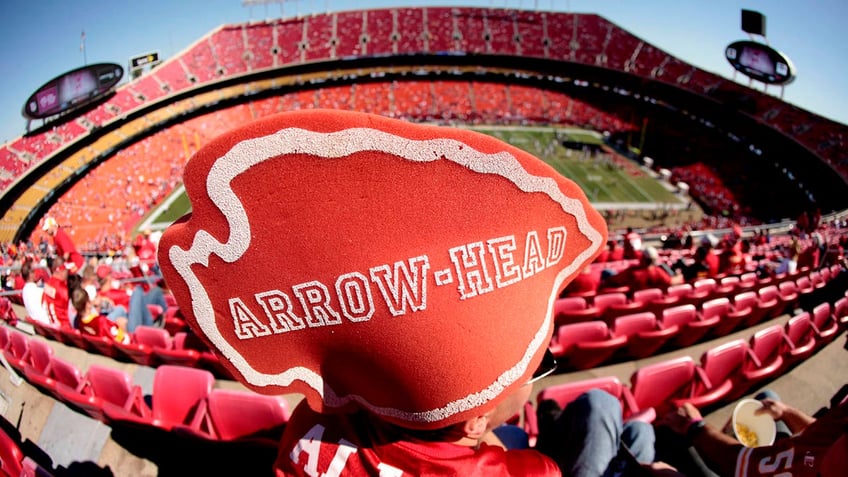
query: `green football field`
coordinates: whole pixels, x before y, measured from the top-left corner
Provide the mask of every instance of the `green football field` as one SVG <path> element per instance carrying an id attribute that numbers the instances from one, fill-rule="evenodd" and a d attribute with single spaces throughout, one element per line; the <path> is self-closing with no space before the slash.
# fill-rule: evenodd
<path id="1" fill-rule="evenodd" d="M 563 175 L 579 184 L 591 202 L 610 204 L 641 203 L 672 204 L 681 202 L 656 179 L 640 171 L 636 165 L 621 157 L 615 158 L 604 152 L 592 154 L 584 150 L 564 147 L 563 143 L 599 146 L 603 144 L 602 137 L 598 133 L 576 129 L 497 127 L 480 127 L 475 130 L 491 135 L 522 149 L 544 160 Z M 163 204 L 151 211 L 137 228 L 163 229 L 190 210 L 190 205 L 183 188 L 179 186 Z"/>

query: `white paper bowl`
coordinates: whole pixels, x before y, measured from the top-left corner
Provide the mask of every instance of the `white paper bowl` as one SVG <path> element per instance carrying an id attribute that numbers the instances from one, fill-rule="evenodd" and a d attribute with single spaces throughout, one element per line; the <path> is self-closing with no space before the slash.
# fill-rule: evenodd
<path id="1" fill-rule="evenodd" d="M 763 407 L 762 403 L 758 400 L 750 399 L 743 399 L 738 402 L 733 412 L 732 419 L 732 425 L 733 433 L 737 440 L 748 447 L 757 447 L 770 445 L 774 443 L 776 432 L 776 425 L 772 417 L 767 414 L 756 415 L 754 412 Z M 757 436 L 757 441 L 756 445 L 751 445 L 739 433 L 737 427 L 738 423 L 744 425 Z"/>

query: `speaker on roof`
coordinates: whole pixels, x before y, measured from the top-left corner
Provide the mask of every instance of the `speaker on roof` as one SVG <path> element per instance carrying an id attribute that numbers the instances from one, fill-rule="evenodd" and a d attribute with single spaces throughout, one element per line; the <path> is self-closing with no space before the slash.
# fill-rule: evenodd
<path id="1" fill-rule="evenodd" d="M 765 20 L 765 16 L 759 12 L 743 9 L 741 12 L 741 29 L 747 33 L 758 35 L 765 37 L 766 35 Z"/>

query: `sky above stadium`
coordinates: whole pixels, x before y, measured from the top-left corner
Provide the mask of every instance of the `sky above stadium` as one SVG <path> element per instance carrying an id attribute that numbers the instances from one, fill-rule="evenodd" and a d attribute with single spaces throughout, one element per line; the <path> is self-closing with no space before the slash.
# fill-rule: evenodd
<path id="1" fill-rule="evenodd" d="M 598 14 L 654 45 L 693 65 L 728 78 L 732 77 L 734 71 L 724 58 L 724 48 L 732 41 L 749 38 L 740 27 L 740 11 L 744 8 L 758 11 L 766 15 L 766 32 L 769 44 L 789 56 L 798 71 L 796 80 L 785 88 L 783 100 L 848 125 L 848 92 L 845 87 L 848 70 L 848 57 L 841 48 L 848 43 L 848 30 L 843 27 L 848 14 L 848 3 L 843 0 L 766 0 L 697 2 L 673 0 L 306 0 L 246 7 L 241 0 L 149 0 L 142 2 L 126 0 L 0 0 L 0 43 L 3 47 L 0 87 L 0 143 L 13 140 L 25 132 L 26 121 L 21 115 L 22 106 L 31 93 L 51 79 L 69 70 L 88 64 L 111 61 L 126 66 L 130 56 L 156 51 L 166 60 L 179 53 L 200 37 L 219 25 L 308 13 L 391 6 L 458 5 L 538 9 Z M 81 51 L 81 33 L 85 31 L 85 50 Z M 737 82 L 748 84 L 747 78 L 737 74 Z M 779 95 L 779 87 L 771 86 L 769 92 Z M 762 90 L 763 85 L 755 82 L 753 87 Z"/>

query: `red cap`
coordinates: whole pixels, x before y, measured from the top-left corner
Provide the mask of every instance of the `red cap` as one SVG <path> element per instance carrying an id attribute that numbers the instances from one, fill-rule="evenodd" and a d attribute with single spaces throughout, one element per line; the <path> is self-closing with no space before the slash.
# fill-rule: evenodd
<path id="1" fill-rule="evenodd" d="M 232 130 L 197 152 L 186 167 L 184 182 L 194 212 L 166 230 L 158 248 L 161 268 L 190 326 L 217 351 L 234 376 L 255 391 L 271 394 L 299 391 L 318 412 L 345 411 L 358 405 L 391 422 L 411 428 L 439 428 L 483 413 L 528 381 L 543 356 L 553 332 L 552 308 L 557 292 L 600 252 L 606 241 L 606 224 L 576 185 L 533 156 L 489 136 L 465 130 L 419 125 L 362 113 L 322 110 L 284 113 Z"/>

